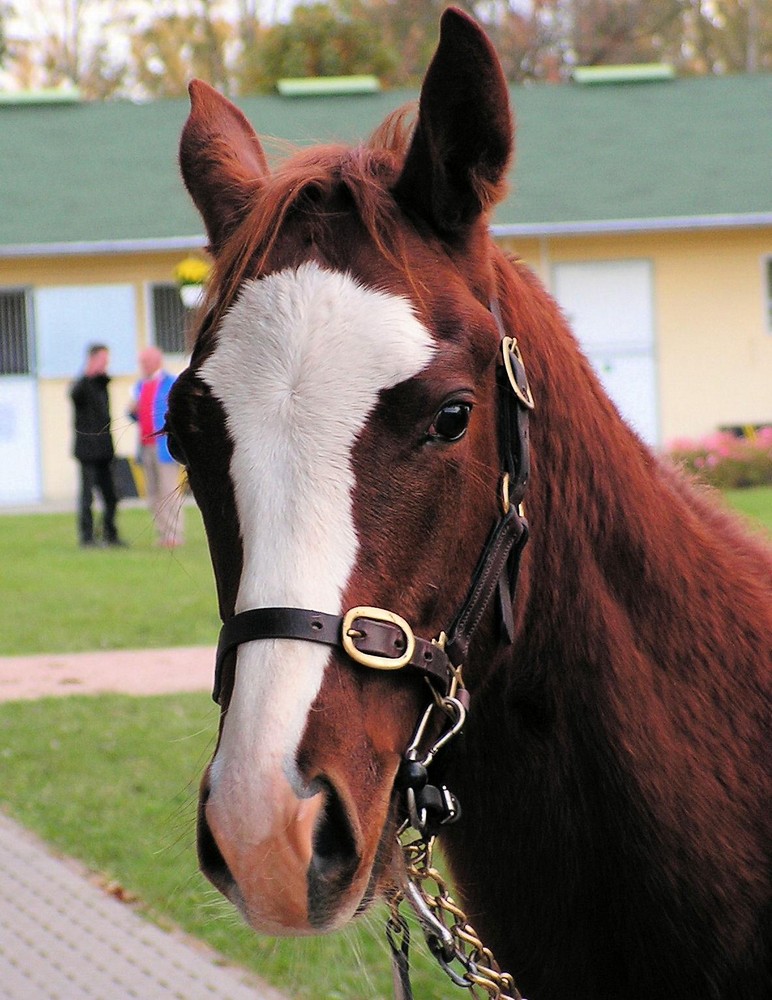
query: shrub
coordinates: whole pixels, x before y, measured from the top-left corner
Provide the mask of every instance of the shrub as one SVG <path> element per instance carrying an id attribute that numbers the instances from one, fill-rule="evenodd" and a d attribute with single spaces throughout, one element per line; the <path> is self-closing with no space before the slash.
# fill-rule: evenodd
<path id="1" fill-rule="evenodd" d="M 672 443 L 668 450 L 669 458 L 708 484 L 722 489 L 772 485 L 772 426 L 767 426 L 751 431 L 742 437 L 726 431 L 719 431 L 699 441 L 678 440 Z"/>

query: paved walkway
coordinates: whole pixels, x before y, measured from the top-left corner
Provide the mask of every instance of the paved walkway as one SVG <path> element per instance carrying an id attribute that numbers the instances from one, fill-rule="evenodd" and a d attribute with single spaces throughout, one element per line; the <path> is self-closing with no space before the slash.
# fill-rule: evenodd
<path id="1" fill-rule="evenodd" d="M 75 862 L 55 857 L 43 843 L 0 812 L 0 1000 L 261 1000 L 286 1000 L 283 996 L 243 971 L 224 966 L 222 958 L 196 941 L 164 931 L 140 916 L 132 907 L 110 895 Z M 208 689 L 212 680 L 213 651 L 209 648 L 58 656 L 0 658 L 0 700 L 104 691 L 155 693 L 162 691 Z"/>

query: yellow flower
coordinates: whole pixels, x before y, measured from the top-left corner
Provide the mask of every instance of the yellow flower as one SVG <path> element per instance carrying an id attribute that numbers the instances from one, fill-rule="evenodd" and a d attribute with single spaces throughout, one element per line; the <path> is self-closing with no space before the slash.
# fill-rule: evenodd
<path id="1" fill-rule="evenodd" d="M 184 259 L 177 264 L 174 269 L 174 278 L 178 285 L 200 285 L 204 283 L 208 277 L 211 271 L 211 265 L 205 261 L 199 258 L 190 256 Z"/>

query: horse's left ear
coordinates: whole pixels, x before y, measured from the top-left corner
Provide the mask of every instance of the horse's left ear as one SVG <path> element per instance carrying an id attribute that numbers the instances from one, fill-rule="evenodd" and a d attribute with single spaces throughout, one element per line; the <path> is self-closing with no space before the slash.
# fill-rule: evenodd
<path id="1" fill-rule="evenodd" d="M 216 255 L 268 173 L 268 167 L 260 141 L 248 120 L 236 106 L 203 81 L 193 80 L 189 87 L 191 110 L 181 136 L 179 158 L 184 182 L 205 223 L 212 252 Z"/>
<path id="2" fill-rule="evenodd" d="M 444 237 L 460 236 L 472 222 L 504 195 L 506 173 L 513 149 L 513 125 L 506 80 L 492 44 L 477 23 L 457 9 L 448 8 L 442 16 L 439 44 L 422 86 L 417 124 L 401 175 L 394 188 L 394 196 L 406 209 L 423 217 Z"/>

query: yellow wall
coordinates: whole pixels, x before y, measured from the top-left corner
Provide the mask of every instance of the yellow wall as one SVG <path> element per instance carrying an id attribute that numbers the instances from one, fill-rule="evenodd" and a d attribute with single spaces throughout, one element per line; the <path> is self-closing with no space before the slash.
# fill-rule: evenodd
<path id="1" fill-rule="evenodd" d="M 660 422 L 663 443 L 684 436 L 701 436 L 724 424 L 772 422 L 772 335 L 766 327 L 766 259 L 772 255 L 772 229 L 628 235 L 612 235 L 502 241 L 529 264 L 550 288 L 553 265 L 565 262 L 644 259 L 652 262 L 656 349 L 658 368 Z M 5 287 L 129 283 L 135 285 L 137 350 L 149 342 L 147 284 L 172 280 L 173 267 L 186 253 L 176 251 L 167 253 L 102 255 L 2 261 L 0 284 Z M 76 496 L 77 468 L 72 456 L 71 410 L 65 380 L 42 380 L 39 394 L 44 498 L 48 500 L 68 500 Z M 119 378 L 110 385 L 117 451 L 123 455 L 134 455 L 137 432 L 124 420 L 133 379 Z M 185 359 L 173 358 L 168 367 L 179 371 Z"/>
<path id="2" fill-rule="evenodd" d="M 772 333 L 766 326 L 766 261 L 772 254 L 772 228 L 748 230 L 723 230 L 633 235 L 606 235 L 505 241 L 507 247 L 527 262 L 550 288 L 552 266 L 565 262 L 644 259 L 652 262 L 655 328 L 654 333 L 658 366 L 660 423 L 663 444 L 680 437 L 700 437 L 723 425 L 772 422 Z"/>

